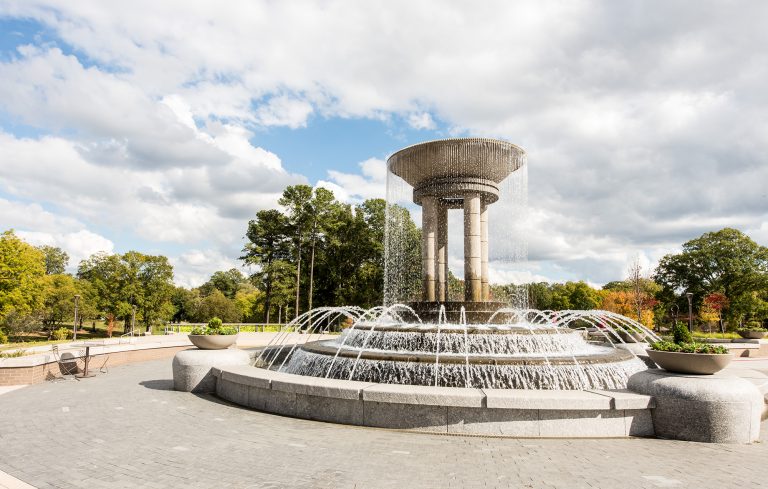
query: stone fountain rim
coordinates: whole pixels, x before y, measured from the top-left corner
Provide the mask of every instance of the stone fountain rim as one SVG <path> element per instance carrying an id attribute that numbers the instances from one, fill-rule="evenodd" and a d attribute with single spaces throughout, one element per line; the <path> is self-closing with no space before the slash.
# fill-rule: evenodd
<path id="1" fill-rule="evenodd" d="M 410 157 L 418 158 L 419 153 L 426 152 L 431 148 L 443 146 L 458 145 L 465 143 L 489 143 L 495 145 L 499 152 L 520 158 L 526 155 L 524 150 L 511 142 L 490 138 L 449 138 L 421 142 L 399 150 L 388 157 L 387 162 L 387 170 L 399 176 L 416 189 L 437 179 L 451 176 L 442 174 L 445 161 L 429 158 L 416 167 L 417 171 L 413 174 L 409 174 L 403 170 L 411 165 L 404 166 Z M 520 159 L 510 168 L 505 164 L 490 164 L 476 165 L 472 171 L 460 176 L 452 176 L 454 183 L 459 186 L 468 178 L 478 178 L 486 181 L 491 185 L 485 190 L 491 190 L 487 197 L 493 201 L 494 185 L 499 183 L 524 165 L 524 160 Z M 480 159 L 480 153 L 473 155 Z"/>
<path id="2" fill-rule="evenodd" d="M 466 329 L 467 334 L 478 335 L 508 335 L 512 334 L 531 335 L 578 335 L 582 334 L 581 330 L 575 330 L 555 327 L 537 328 L 528 329 L 524 328 L 495 329 L 491 328 L 486 329 L 478 328 L 476 324 L 471 324 Z M 402 326 L 387 324 L 376 325 L 372 332 L 433 334 L 438 333 L 438 325 L 440 334 L 463 334 L 466 328 L 454 324 L 448 325 L 439 325 L 436 323 L 423 323 L 419 325 L 407 326 Z M 369 326 L 376 323 L 373 321 L 361 321 L 353 330 L 366 333 L 371 331 Z M 508 325 L 500 324 L 492 324 L 488 326 L 504 327 Z M 352 326 L 341 331 L 352 331 Z"/>
<path id="3" fill-rule="evenodd" d="M 329 339 L 304 343 L 300 348 L 305 351 L 315 354 L 333 356 L 338 353 L 338 357 L 349 358 L 370 360 L 433 364 L 437 361 L 444 364 L 464 364 L 468 361 L 466 355 L 445 353 L 440 355 L 421 353 L 386 352 L 377 350 L 371 350 L 347 349 L 327 345 Z M 469 355 L 469 365 L 476 365 L 574 365 L 575 363 L 592 365 L 601 364 L 620 363 L 634 359 L 635 355 L 626 350 L 595 346 L 595 348 L 605 349 L 605 353 L 586 356 L 582 355 L 562 356 L 529 356 L 525 357 L 477 355 Z"/>
<path id="4" fill-rule="evenodd" d="M 217 379 L 215 390 L 217 396 L 233 403 L 253 409 L 292 417 L 351 425 L 425 432 L 512 437 L 617 437 L 654 435 L 650 411 L 656 404 L 651 396 L 624 391 L 592 390 L 521 390 L 384 384 L 307 376 L 278 372 L 244 365 L 212 368 L 212 374 Z"/>
<path id="5" fill-rule="evenodd" d="M 519 154 L 523 155 L 527 154 L 525 150 L 519 146 L 515 144 L 505 140 L 495 138 L 479 137 L 459 137 L 457 138 L 449 138 L 435 139 L 424 141 L 407 146 L 391 154 L 387 159 L 388 166 L 391 159 L 399 154 L 413 149 L 420 146 L 424 146 L 439 143 L 466 142 L 486 142 L 499 143 L 510 146 L 515 149 L 518 150 Z"/>

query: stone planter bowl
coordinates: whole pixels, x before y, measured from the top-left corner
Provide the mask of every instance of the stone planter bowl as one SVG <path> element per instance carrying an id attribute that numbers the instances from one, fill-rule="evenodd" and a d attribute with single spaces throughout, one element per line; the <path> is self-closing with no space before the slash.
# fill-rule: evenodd
<path id="1" fill-rule="evenodd" d="M 766 333 L 765 331 L 755 330 L 738 330 L 737 332 L 742 338 L 749 339 L 760 339 L 765 337 Z"/>
<path id="2" fill-rule="evenodd" d="M 230 335 L 194 335 L 190 334 L 189 337 L 190 341 L 198 348 L 204 350 L 217 350 L 229 348 L 236 342 L 238 334 Z"/>
<path id="3" fill-rule="evenodd" d="M 719 354 L 689 353 L 656 351 L 648 348 L 647 352 L 652 360 L 660 367 L 670 372 L 700 375 L 711 375 L 723 369 L 730 363 L 733 358 L 733 353 Z"/>
<path id="4" fill-rule="evenodd" d="M 628 332 L 621 330 L 615 330 L 623 342 L 628 343 L 640 343 L 645 342 L 643 333 L 635 332 Z"/>

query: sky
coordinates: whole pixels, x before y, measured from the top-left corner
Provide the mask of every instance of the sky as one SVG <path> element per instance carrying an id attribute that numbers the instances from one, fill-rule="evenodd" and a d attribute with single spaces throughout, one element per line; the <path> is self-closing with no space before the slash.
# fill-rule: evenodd
<path id="1" fill-rule="evenodd" d="M 71 255 L 70 271 L 91 253 L 136 251 L 169 256 L 179 285 L 198 286 L 214 271 L 238 266 L 248 220 L 260 209 L 273 208 L 286 185 L 302 183 L 327 187 L 348 203 L 385 195 L 386 157 L 406 145 L 447 137 L 493 137 L 513 142 L 527 151 L 529 187 L 528 262 L 515 273 L 514 280 L 584 280 L 596 285 L 625 277 L 628 265 L 638 257 L 647 270 L 690 238 L 728 226 L 740 229 L 762 245 L 768 245 L 768 61 L 768 3 L 741 1 L 418 1 L 134 1 L 129 2 L 0 0 L 0 229 L 12 228 L 28 242 L 60 246 Z"/>

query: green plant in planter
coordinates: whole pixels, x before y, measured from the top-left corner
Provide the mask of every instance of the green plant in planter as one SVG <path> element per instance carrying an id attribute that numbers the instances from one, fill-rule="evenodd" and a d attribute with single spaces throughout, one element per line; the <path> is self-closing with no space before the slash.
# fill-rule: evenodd
<path id="1" fill-rule="evenodd" d="M 762 322 L 757 320 L 751 320 L 746 323 L 745 327 L 738 328 L 738 331 L 759 331 L 764 332 L 768 330 L 762 326 Z"/>
<path id="2" fill-rule="evenodd" d="M 696 343 L 692 342 L 679 344 L 666 341 L 659 341 L 651 344 L 650 347 L 653 350 L 665 352 L 691 353 L 714 354 L 725 354 L 729 353 L 728 349 L 721 345 L 715 345 L 703 343 Z"/>
<path id="3" fill-rule="evenodd" d="M 237 329 L 230 326 L 224 326 L 220 318 L 215 317 L 210 320 L 205 328 L 199 326 L 192 329 L 190 334 L 195 335 L 232 335 L 237 334 Z"/>
<path id="4" fill-rule="evenodd" d="M 688 329 L 683 323 L 677 323 L 673 329 L 673 340 L 675 344 L 693 343 L 694 341 L 690 331 Z"/>
<path id="5" fill-rule="evenodd" d="M 740 328 L 736 331 L 751 331 L 764 332 L 768 332 L 768 329 L 765 328 L 760 326 L 751 326 L 747 325 L 749 326 L 744 328 Z"/>

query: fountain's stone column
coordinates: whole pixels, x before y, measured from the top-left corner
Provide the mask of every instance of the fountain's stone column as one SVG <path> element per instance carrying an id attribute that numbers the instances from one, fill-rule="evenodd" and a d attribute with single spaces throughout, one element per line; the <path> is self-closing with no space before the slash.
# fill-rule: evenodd
<path id="1" fill-rule="evenodd" d="M 479 192 L 473 192 L 464 194 L 463 208 L 464 210 L 464 261 L 465 301 L 479 302 L 482 300 L 481 255 L 481 198 Z"/>
<path id="2" fill-rule="evenodd" d="M 490 300 L 490 289 L 488 273 L 489 250 L 488 237 L 488 206 L 484 201 L 481 204 L 480 224 L 481 256 L 481 275 L 482 297 L 482 301 L 486 302 Z"/>
<path id="3" fill-rule="evenodd" d="M 438 217 L 437 208 L 437 199 L 432 196 L 425 196 L 422 201 L 422 264 L 423 286 L 423 300 L 431 302 L 436 301 L 436 248 Z"/>
<path id="4" fill-rule="evenodd" d="M 437 234 L 437 300 L 441 302 L 446 302 L 448 293 L 447 290 L 448 270 L 447 257 L 447 242 L 448 232 L 447 213 L 448 209 L 446 205 L 442 203 L 438 205 Z"/>

